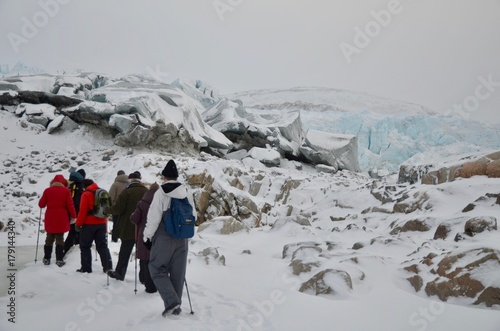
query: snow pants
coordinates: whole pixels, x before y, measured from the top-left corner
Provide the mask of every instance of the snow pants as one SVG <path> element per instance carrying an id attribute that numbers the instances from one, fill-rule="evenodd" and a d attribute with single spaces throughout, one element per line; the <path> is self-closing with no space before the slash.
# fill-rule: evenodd
<path id="1" fill-rule="evenodd" d="M 163 226 L 160 226 L 153 237 L 149 265 L 151 277 L 164 303 L 165 309 L 175 303 L 181 303 L 186 270 L 188 250 L 188 239 L 181 239 L 172 237 L 167 234 Z"/>

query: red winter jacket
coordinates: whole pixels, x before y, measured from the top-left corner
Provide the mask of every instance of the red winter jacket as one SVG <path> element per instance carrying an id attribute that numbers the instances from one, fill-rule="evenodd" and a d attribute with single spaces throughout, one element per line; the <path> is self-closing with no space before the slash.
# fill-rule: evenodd
<path id="1" fill-rule="evenodd" d="M 70 229 L 70 218 L 76 218 L 76 213 L 70 190 L 67 187 L 67 182 L 63 176 L 59 174 L 54 177 L 49 188 L 45 189 L 40 199 L 38 204 L 41 209 L 47 207 L 45 214 L 44 226 L 47 233 L 52 233 L 56 234 L 68 232 Z"/>
<path id="2" fill-rule="evenodd" d="M 85 224 L 107 224 L 107 218 L 99 218 L 93 215 L 88 215 L 89 212 L 93 210 L 94 204 L 94 195 L 95 191 L 99 188 L 97 184 L 93 183 L 86 188 L 81 197 L 80 204 L 80 208 L 76 222 L 76 225 L 81 227 Z"/>

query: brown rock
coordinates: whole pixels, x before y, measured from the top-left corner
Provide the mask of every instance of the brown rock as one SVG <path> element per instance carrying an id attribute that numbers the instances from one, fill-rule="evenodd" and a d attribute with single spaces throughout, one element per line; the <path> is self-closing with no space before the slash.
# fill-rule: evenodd
<path id="1" fill-rule="evenodd" d="M 451 227 L 449 224 L 445 224 L 443 223 L 438 226 L 436 230 L 433 238 L 434 240 L 441 239 L 446 239 L 448 235 L 451 231 Z"/>
<path id="2" fill-rule="evenodd" d="M 419 268 L 417 264 L 413 264 L 413 265 L 405 267 L 404 270 L 409 271 L 407 272 L 412 272 L 416 274 L 420 273 L 419 272 Z"/>
<path id="3" fill-rule="evenodd" d="M 292 271 L 294 275 L 299 275 L 302 273 L 311 271 L 313 267 L 317 267 L 321 266 L 319 262 L 311 262 L 305 263 L 301 260 L 294 260 L 288 265 L 292 267 Z"/>
<path id="4" fill-rule="evenodd" d="M 347 272 L 339 270 L 330 269 L 326 269 L 318 273 L 310 279 L 302 284 L 299 290 L 301 292 L 311 292 L 315 295 L 328 294 L 336 294 L 335 290 L 330 287 L 325 281 L 324 279 L 326 275 L 331 275 L 340 276 L 344 281 L 346 286 L 352 289 L 352 281 L 350 276 Z"/>
<path id="5" fill-rule="evenodd" d="M 470 203 L 461 211 L 465 213 L 466 212 L 467 212 L 471 211 L 475 209 L 475 205 L 474 203 Z"/>
<path id="6" fill-rule="evenodd" d="M 500 178 L 500 160 L 496 160 L 491 162 L 486 166 L 486 175 L 490 178 Z"/>
<path id="7" fill-rule="evenodd" d="M 477 300 L 472 304 L 477 305 L 484 303 L 487 307 L 491 307 L 494 305 L 500 305 L 500 288 L 488 287 L 480 294 Z"/>
<path id="8" fill-rule="evenodd" d="M 407 279 L 414 288 L 416 292 L 419 292 L 423 285 L 423 279 L 419 276 L 417 275 L 407 278 Z"/>
<path id="9" fill-rule="evenodd" d="M 459 172 L 459 177 L 465 178 L 469 178 L 473 176 L 480 175 L 486 175 L 487 164 L 490 162 L 485 158 L 481 159 L 476 161 L 465 163 L 463 165 Z"/>
<path id="10" fill-rule="evenodd" d="M 470 274 L 465 274 L 461 276 L 447 281 L 437 282 L 436 280 L 431 282 L 427 283 L 425 290 L 426 294 L 429 296 L 435 295 L 439 297 L 440 300 L 445 301 L 450 297 L 466 297 L 473 298 L 485 288 L 482 283 L 474 279 L 470 278 Z"/>
<path id="11" fill-rule="evenodd" d="M 424 221 L 417 219 L 413 220 L 411 220 L 406 222 L 403 226 L 394 228 L 390 233 L 392 235 L 398 234 L 398 233 L 402 232 L 417 231 L 422 232 L 429 231 L 430 227 Z"/>
<path id="12" fill-rule="evenodd" d="M 497 230 L 497 222 L 495 217 L 475 217 L 473 218 L 468 220 L 465 225 L 464 230 L 465 234 L 466 234 L 472 237 L 473 236 L 478 233 L 485 232 L 483 231 L 488 231 Z"/>
<path id="13" fill-rule="evenodd" d="M 427 266 L 431 266 L 433 263 L 433 261 L 432 260 L 438 255 L 434 253 L 429 253 L 426 257 L 425 256 L 421 262 L 421 263 L 427 265 Z"/>

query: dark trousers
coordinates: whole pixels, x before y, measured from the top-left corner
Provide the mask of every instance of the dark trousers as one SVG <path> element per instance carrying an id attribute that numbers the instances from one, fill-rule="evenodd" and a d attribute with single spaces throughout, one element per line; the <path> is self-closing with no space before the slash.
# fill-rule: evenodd
<path id="1" fill-rule="evenodd" d="M 147 292 L 156 292 L 156 287 L 153 280 L 152 281 L 151 275 L 149 269 L 149 260 L 142 260 L 141 258 L 140 263 L 140 267 L 139 278 L 142 284 L 143 282 L 144 284 Z"/>
<path id="2" fill-rule="evenodd" d="M 64 254 L 66 254 L 70 249 L 72 247 L 75 245 L 79 244 L 79 233 L 77 232 L 75 228 L 75 224 L 71 224 L 70 226 L 70 230 L 64 242 Z"/>
<path id="3" fill-rule="evenodd" d="M 118 261 L 115 270 L 115 272 L 118 278 L 123 279 L 125 277 L 130 257 L 135 244 L 135 240 L 133 239 L 128 239 L 124 240 L 121 240 L 121 245 L 120 247 Z"/>
<path id="4" fill-rule="evenodd" d="M 171 237 L 166 232 L 163 226 L 160 226 L 153 237 L 153 243 L 150 255 L 149 269 L 153 280 L 166 308 L 175 303 L 181 303 L 187 263 L 188 247 L 188 240 Z"/>
<path id="5" fill-rule="evenodd" d="M 80 234 L 81 265 L 83 272 L 92 272 L 92 254 L 91 252 L 92 242 L 95 241 L 98 254 L 99 254 L 102 266 L 105 271 L 112 269 L 112 259 L 107 244 L 106 224 L 85 224 L 82 228 Z"/>

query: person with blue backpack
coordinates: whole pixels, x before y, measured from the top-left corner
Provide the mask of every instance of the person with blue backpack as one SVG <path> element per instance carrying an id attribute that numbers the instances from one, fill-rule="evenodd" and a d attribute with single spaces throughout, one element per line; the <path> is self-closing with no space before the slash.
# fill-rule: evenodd
<path id="1" fill-rule="evenodd" d="M 150 255 L 149 268 L 152 279 L 164 303 L 164 309 L 162 316 L 181 314 L 181 303 L 187 263 L 188 249 L 188 239 L 193 236 L 196 218 L 196 213 L 193 197 L 186 186 L 177 180 L 179 174 L 174 160 L 169 160 L 162 172 L 163 183 L 156 192 L 151 203 L 147 216 L 147 221 L 144 231 L 143 240 L 146 247 L 151 250 Z"/>

